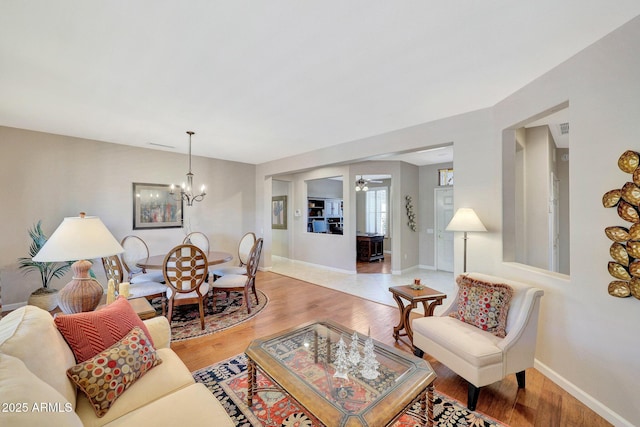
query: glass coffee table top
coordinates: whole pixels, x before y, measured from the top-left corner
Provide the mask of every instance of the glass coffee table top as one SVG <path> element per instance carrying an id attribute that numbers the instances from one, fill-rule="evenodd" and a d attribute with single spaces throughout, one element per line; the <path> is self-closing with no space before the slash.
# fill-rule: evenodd
<path id="1" fill-rule="evenodd" d="M 374 378 L 367 374 L 363 375 L 366 335 L 358 334 L 355 345 L 353 331 L 332 321 L 326 320 L 301 326 L 261 339 L 254 340 L 246 350 L 250 365 L 249 375 L 255 375 L 255 365 L 323 422 L 327 425 L 385 425 L 396 419 L 418 398 L 426 399 L 426 392 L 436 376 L 427 362 L 412 355 L 372 340 L 378 375 Z M 344 349 L 339 359 L 346 360 L 347 370 L 336 374 L 339 339 L 344 341 Z M 250 396 L 255 391 L 252 380 L 250 376 Z"/>

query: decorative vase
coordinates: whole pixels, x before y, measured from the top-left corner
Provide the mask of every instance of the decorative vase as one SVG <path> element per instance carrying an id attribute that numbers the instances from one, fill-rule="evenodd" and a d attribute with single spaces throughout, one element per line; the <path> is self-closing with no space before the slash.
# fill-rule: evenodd
<path id="1" fill-rule="evenodd" d="M 58 305 L 58 289 L 43 288 L 39 288 L 30 295 L 28 299 L 28 304 L 38 307 L 47 311 L 51 311 L 55 309 Z"/>
<path id="2" fill-rule="evenodd" d="M 71 268 L 74 274 L 72 280 L 60 290 L 58 303 L 63 313 L 70 314 L 82 312 L 93 311 L 99 304 L 104 292 L 102 286 L 94 279 L 90 277 L 89 271 L 92 266 L 91 262 L 84 260 L 80 260 L 72 264 Z"/>

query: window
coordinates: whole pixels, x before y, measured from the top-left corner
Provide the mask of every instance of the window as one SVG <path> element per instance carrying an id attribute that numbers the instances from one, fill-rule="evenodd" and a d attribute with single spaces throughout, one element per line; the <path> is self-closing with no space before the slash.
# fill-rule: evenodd
<path id="1" fill-rule="evenodd" d="M 367 233 L 381 234 L 387 236 L 388 228 L 388 197 L 387 199 L 388 190 L 385 186 L 369 189 L 366 195 L 366 229 Z"/>
<path id="2" fill-rule="evenodd" d="M 442 186 L 453 185 L 453 173 L 454 173 L 453 169 L 438 169 L 439 179 L 439 185 Z"/>

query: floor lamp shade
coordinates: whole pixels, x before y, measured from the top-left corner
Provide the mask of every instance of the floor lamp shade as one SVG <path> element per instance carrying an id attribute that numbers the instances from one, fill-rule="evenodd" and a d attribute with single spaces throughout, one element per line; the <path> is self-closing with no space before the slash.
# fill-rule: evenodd
<path id="1" fill-rule="evenodd" d="M 459 208 L 456 212 L 446 228 L 447 231 L 460 231 L 464 232 L 464 256 L 463 271 L 467 272 L 467 232 L 471 231 L 482 232 L 488 231 L 472 208 Z"/>
<path id="2" fill-rule="evenodd" d="M 119 254 L 125 252 L 119 243 L 98 217 L 89 217 L 82 214 L 78 217 L 67 217 L 54 232 L 39 252 L 33 257 L 33 261 L 40 262 L 53 262 L 76 261 L 72 266 L 74 277 L 59 293 L 59 306 L 65 314 L 94 310 L 100 302 L 103 294 L 103 288 L 96 280 L 90 277 L 89 271 L 93 265 L 87 260 Z"/>

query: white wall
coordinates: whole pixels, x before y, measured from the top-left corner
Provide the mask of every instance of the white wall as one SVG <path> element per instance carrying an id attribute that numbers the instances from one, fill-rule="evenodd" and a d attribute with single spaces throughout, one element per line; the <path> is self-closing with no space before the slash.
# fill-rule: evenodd
<path id="1" fill-rule="evenodd" d="M 287 230 L 277 229 L 272 229 L 272 254 L 283 257 L 289 257 L 289 228 L 292 224 L 293 214 L 291 207 L 289 206 L 291 202 L 291 197 L 289 194 L 289 181 L 273 180 L 273 196 L 287 196 Z"/>
<path id="2" fill-rule="evenodd" d="M 44 231 L 50 236 L 65 216 L 77 216 L 80 211 L 99 216 L 118 240 L 129 234 L 139 235 L 146 241 L 154 253 L 164 253 L 177 244 L 181 243 L 186 233 L 185 229 L 132 230 L 132 182 L 171 184 L 183 182 L 188 166 L 186 155 L 10 128 L 0 127 L 0 174 L 3 184 L 0 188 L 2 219 L 0 224 L 0 271 L 4 308 L 26 301 L 30 293 L 41 286 L 36 274 L 25 276 L 18 270 L 17 257 L 27 256 L 30 240 L 26 230 L 41 219 Z M 255 166 L 193 156 L 194 181 L 198 187 L 203 183 L 207 185 L 207 195 L 203 201 L 185 208 L 185 222 L 192 230 L 207 233 L 212 248 L 236 254 L 239 237 L 255 227 Z M 53 287 L 59 289 L 70 280 L 70 274 L 65 278 L 53 280 Z M 99 260 L 94 270 L 104 286 L 104 272 Z"/>
<path id="3" fill-rule="evenodd" d="M 318 169 L 310 172 L 299 173 L 291 175 L 293 190 L 290 209 L 298 209 L 302 212 L 300 217 L 295 217 L 289 230 L 293 243 L 290 258 L 310 263 L 330 267 L 341 271 L 350 272 L 355 272 L 355 240 L 348 239 L 349 234 L 355 232 L 355 220 L 350 218 L 346 209 L 351 203 L 348 168 L 343 166 Z M 308 197 L 342 197 L 345 208 L 344 217 L 344 235 L 333 234 L 311 233 L 307 232 L 307 217 Z M 312 186 L 308 190 L 307 181 L 338 176 L 343 176 L 343 181 L 334 180 L 330 183 L 326 181 L 322 189 Z M 336 185 L 342 189 L 342 196 L 336 191 Z M 270 265 L 270 261 L 265 257 L 265 261 Z"/>
<path id="4" fill-rule="evenodd" d="M 550 141 L 551 135 L 546 125 L 526 129 L 524 142 L 525 150 L 525 204 L 526 220 L 525 224 L 526 240 L 526 264 L 543 269 L 551 269 L 549 263 L 549 213 L 550 167 L 551 163 L 549 146 L 553 143 Z"/>
<path id="5" fill-rule="evenodd" d="M 494 272 L 539 284 L 545 291 L 542 304 L 537 357 L 540 369 L 561 385 L 571 391 L 615 424 L 640 424 L 640 408 L 637 403 L 640 387 L 635 374 L 640 368 L 640 347 L 634 337 L 640 306 L 640 302 L 634 298 L 618 299 L 607 295 L 607 285 L 613 279 L 607 274 L 608 250 L 610 244 L 603 231 L 606 226 L 624 224 L 614 210 L 602 208 L 601 197 L 608 190 L 621 187 L 630 177 L 617 169 L 617 158 L 627 149 L 637 149 L 638 119 L 640 115 L 640 59 L 637 53 L 640 48 L 640 19 L 637 18 L 495 106 L 495 140 L 499 139 L 501 130 L 550 107 L 568 100 L 571 110 L 571 164 L 570 169 L 571 275 L 569 280 L 554 275 L 506 264 Z"/>
<path id="6" fill-rule="evenodd" d="M 493 107 L 412 127 L 261 165 L 257 169 L 257 183 L 272 175 L 297 169 L 318 167 L 337 162 L 356 162 L 366 157 L 453 142 L 455 154 L 455 207 L 473 207 L 487 228 L 488 233 L 476 233 L 468 249 L 468 270 L 491 273 L 536 284 L 546 291 L 542 301 L 537 352 L 537 368 L 613 423 L 619 425 L 640 425 L 640 408 L 637 404 L 640 386 L 635 374 L 640 371 L 640 347 L 635 339 L 640 303 L 636 298 L 617 299 L 607 295 L 607 285 L 613 279 L 607 274 L 608 250 L 610 243 L 602 231 L 606 226 L 623 224 L 614 210 L 602 208 L 601 197 L 608 190 L 621 187 L 629 177 L 617 169 L 617 157 L 628 148 L 640 151 L 637 141 L 639 130 L 640 100 L 640 18 L 636 18 L 563 64 L 539 78 Z M 504 129 L 512 128 L 537 114 L 568 101 L 571 109 L 571 167 L 570 172 L 571 278 L 515 264 L 502 262 L 502 135 Z M 455 271 L 462 271 L 462 241 L 455 238 Z"/>

